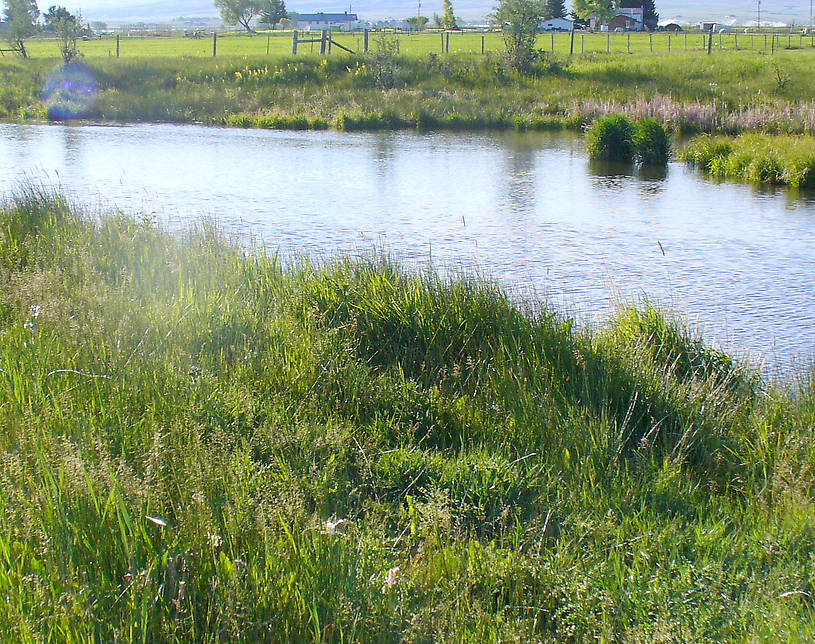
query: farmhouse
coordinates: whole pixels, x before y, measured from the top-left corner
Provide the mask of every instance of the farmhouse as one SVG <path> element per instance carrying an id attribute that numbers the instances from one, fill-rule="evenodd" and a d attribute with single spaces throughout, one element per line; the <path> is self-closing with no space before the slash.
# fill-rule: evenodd
<path id="1" fill-rule="evenodd" d="M 574 25 L 574 21 L 564 18 L 557 17 L 559 18 L 551 18 L 540 23 L 539 28 L 540 31 L 571 31 Z"/>
<path id="2" fill-rule="evenodd" d="M 608 30 L 613 31 L 621 30 L 622 31 L 643 31 L 643 24 L 635 19 L 629 16 L 621 14 L 617 14 L 608 24 Z"/>
<path id="3" fill-rule="evenodd" d="M 617 15 L 629 17 L 641 25 L 641 28 L 644 24 L 644 8 L 642 0 L 623 0 L 620 4 L 620 8 Z"/>
<path id="4" fill-rule="evenodd" d="M 312 13 L 292 14 L 291 18 L 297 29 L 305 30 L 322 30 L 339 29 L 343 31 L 350 31 L 359 26 L 359 20 L 357 14 L 349 13 L 347 11 L 343 13 Z"/>

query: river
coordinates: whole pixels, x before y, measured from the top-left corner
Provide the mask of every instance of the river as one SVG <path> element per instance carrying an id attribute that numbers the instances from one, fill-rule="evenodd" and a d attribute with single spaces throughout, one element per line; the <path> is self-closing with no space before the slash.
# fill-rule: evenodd
<path id="1" fill-rule="evenodd" d="M 0 191 L 8 195 L 25 182 L 57 187 L 81 203 L 151 214 L 173 227 L 204 216 L 216 219 L 226 231 L 289 256 L 305 253 L 320 259 L 380 246 L 409 264 L 478 273 L 498 280 L 520 296 L 546 298 L 588 324 L 603 320 L 617 303 L 646 296 L 679 313 L 720 345 L 776 367 L 811 358 L 815 343 L 815 197 L 708 180 L 694 170 L 674 161 L 665 172 L 641 172 L 625 167 L 594 166 L 587 159 L 581 138 L 567 134 L 506 134 L 285 132 L 152 124 L 122 126 L 27 124 L 0 124 Z"/>

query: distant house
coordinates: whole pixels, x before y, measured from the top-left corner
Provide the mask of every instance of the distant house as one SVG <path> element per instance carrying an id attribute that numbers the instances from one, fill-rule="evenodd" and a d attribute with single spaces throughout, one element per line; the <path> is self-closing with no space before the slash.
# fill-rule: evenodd
<path id="1" fill-rule="evenodd" d="M 675 23 L 668 23 L 662 28 L 664 31 L 673 32 L 679 32 L 683 31 L 681 26 L 679 24 Z"/>
<path id="2" fill-rule="evenodd" d="M 571 19 L 557 17 L 546 20 L 540 23 L 539 28 L 540 31 L 571 31 L 574 26 L 574 21 L 570 20 Z"/>
<path id="3" fill-rule="evenodd" d="M 717 27 L 717 22 L 705 21 L 701 21 L 699 25 L 700 30 L 705 31 L 711 31 L 711 30 L 715 31 Z"/>
<path id="4" fill-rule="evenodd" d="M 643 23 L 629 16 L 621 14 L 617 14 L 613 19 L 608 22 L 608 31 L 643 31 Z"/>
<path id="5" fill-rule="evenodd" d="M 620 4 L 620 8 L 618 12 L 618 16 L 626 16 L 632 19 L 641 25 L 645 25 L 644 14 L 644 8 L 642 0 L 622 0 Z"/>
<path id="6" fill-rule="evenodd" d="M 645 29 L 643 0 L 621 0 L 619 9 L 616 15 L 610 20 L 602 24 L 592 15 L 591 22 L 591 28 L 595 30 L 606 31 L 641 31 Z"/>
<path id="7" fill-rule="evenodd" d="M 291 19 L 297 29 L 304 30 L 324 30 L 339 29 L 343 31 L 351 31 L 359 25 L 359 17 L 355 14 L 346 12 L 342 13 L 321 13 L 299 14 L 292 14 Z"/>

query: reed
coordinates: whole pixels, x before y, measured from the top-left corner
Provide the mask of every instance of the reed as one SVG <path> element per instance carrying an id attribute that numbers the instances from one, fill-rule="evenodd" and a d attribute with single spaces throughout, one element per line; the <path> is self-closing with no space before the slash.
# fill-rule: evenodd
<path id="1" fill-rule="evenodd" d="M 543 302 L 520 305 L 489 280 L 410 271 L 383 255 L 318 263 L 241 248 L 207 221 L 172 235 L 147 218 L 87 211 L 59 196 L 28 188 L 0 207 L 0 417 L 4 429 L 0 441 L 0 638 L 10 641 L 543 641 L 555 639 L 689 640 L 810 639 L 815 628 L 809 597 L 813 575 L 813 496 L 815 380 L 809 371 L 783 385 L 762 380 L 753 367 L 721 352 L 650 304 L 623 309 L 599 329 L 581 328 Z"/>

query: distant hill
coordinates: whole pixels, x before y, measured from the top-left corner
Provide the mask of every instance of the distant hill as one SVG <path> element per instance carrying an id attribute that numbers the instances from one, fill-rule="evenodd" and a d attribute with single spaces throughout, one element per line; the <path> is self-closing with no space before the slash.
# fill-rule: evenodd
<path id="1" fill-rule="evenodd" d="M 70 9 L 81 10 L 86 18 L 127 21 L 154 21 L 167 20 L 180 16 L 216 16 L 217 12 L 211 0 L 180 0 L 165 2 L 149 0 L 145 2 L 130 3 L 123 0 L 67 0 L 66 4 Z M 751 0 L 722 0 L 712 3 L 708 0 L 656 0 L 661 19 L 670 19 L 680 22 L 692 23 L 702 19 L 716 20 L 725 23 L 742 24 L 755 19 L 755 2 Z M 342 11 L 350 8 L 364 18 L 372 19 L 405 17 L 416 13 L 417 3 L 394 0 L 358 0 L 345 5 L 342 0 L 287 0 L 287 7 L 292 11 Z M 762 22 L 782 24 L 807 24 L 809 19 L 809 0 L 762 0 Z M 495 4 L 495 0 L 453 0 L 456 13 L 466 20 L 477 20 L 486 16 Z M 434 12 L 441 13 L 441 0 L 422 0 L 422 12 L 430 17 Z"/>

